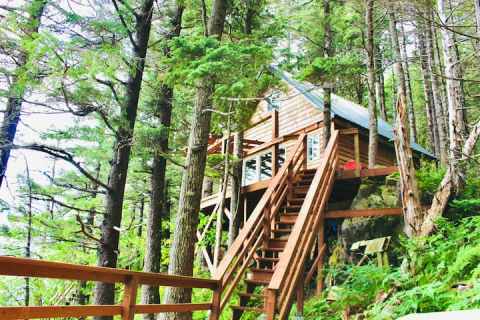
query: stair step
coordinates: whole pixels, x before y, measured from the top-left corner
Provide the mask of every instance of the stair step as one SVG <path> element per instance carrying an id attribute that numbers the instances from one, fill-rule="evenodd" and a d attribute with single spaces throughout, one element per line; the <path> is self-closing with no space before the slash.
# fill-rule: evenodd
<path id="1" fill-rule="evenodd" d="M 296 198 L 293 198 L 287 201 L 290 203 L 289 207 L 296 204 L 296 205 L 301 204 L 305 201 L 304 197 L 300 197 Z"/>
<path id="2" fill-rule="evenodd" d="M 278 223 L 287 224 L 293 224 L 295 223 L 298 216 L 298 214 L 287 213 L 289 214 L 285 214 L 281 215 L 279 220 Z"/>
<path id="3" fill-rule="evenodd" d="M 279 258 L 265 257 L 259 257 L 255 259 L 259 261 L 270 262 L 278 262 L 279 260 Z"/>
<path id="4" fill-rule="evenodd" d="M 255 307 L 241 306 L 231 306 L 232 309 L 237 310 L 243 311 L 246 312 L 262 313 L 264 312 L 264 308 Z"/>
<path id="5" fill-rule="evenodd" d="M 269 281 L 265 280 L 246 279 L 245 278 L 245 283 L 250 285 L 257 286 L 267 286 L 269 283 Z"/>
<path id="6" fill-rule="evenodd" d="M 252 269 L 249 270 L 251 271 L 248 276 L 249 280 L 265 281 L 270 282 L 271 279 L 273 274 L 273 270 L 271 269 L 252 268 Z"/>
<path id="7" fill-rule="evenodd" d="M 286 245 L 287 241 L 282 239 L 270 239 L 268 243 L 267 249 L 268 248 L 275 248 L 284 249 L 285 245 Z"/>
<path id="8" fill-rule="evenodd" d="M 290 228 L 276 228 L 271 231 L 274 233 L 291 233 L 292 229 Z"/>
<path id="9" fill-rule="evenodd" d="M 262 294 L 246 293 L 239 293 L 239 296 L 242 297 L 248 298 L 251 299 L 264 299 L 266 296 Z"/>

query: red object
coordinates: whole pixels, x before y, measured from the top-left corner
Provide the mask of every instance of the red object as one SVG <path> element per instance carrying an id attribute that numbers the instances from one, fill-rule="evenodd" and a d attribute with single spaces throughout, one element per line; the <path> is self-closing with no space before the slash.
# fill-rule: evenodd
<path id="1" fill-rule="evenodd" d="M 353 170 L 357 169 L 357 164 L 354 160 L 350 160 L 348 161 L 341 167 L 345 170 Z M 362 169 L 366 167 L 364 165 L 360 163 L 360 168 Z"/>

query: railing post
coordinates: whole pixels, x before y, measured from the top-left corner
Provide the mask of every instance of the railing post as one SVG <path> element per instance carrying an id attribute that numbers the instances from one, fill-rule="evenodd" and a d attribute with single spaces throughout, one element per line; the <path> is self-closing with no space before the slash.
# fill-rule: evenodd
<path id="1" fill-rule="evenodd" d="M 361 164 L 360 163 L 360 148 L 359 133 L 358 130 L 355 134 L 354 132 L 354 151 L 356 167 L 355 170 L 355 175 L 358 177 L 360 177 Z"/>
<path id="2" fill-rule="evenodd" d="M 301 272 L 301 275 L 297 285 L 296 292 L 296 300 L 297 317 L 303 317 L 304 311 L 304 290 L 303 283 L 304 285 L 303 276 L 303 272 Z"/>
<path id="3" fill-rule="evenodd" d="M 222 288 L 221 283 L 219 280 L 218 286 L 214 292 L 213 291 L 212 303 L 209 318 L 209 320 L 218 320 L 220 319 L 221 307 L 221 300 Z"/>
<path id="4" fill-rule="evenodd" d="M 302 152 L 303 158 L 303 170 L 306 170 L 308 165 L 307 160 L 308 162 L 307 147 L 307 136 L 305 133 L 305 137 L 304 135 L 303 140 Z"/>
<path id="5" fill-rule="evenodd" d="M 266 203 L 265 205 L 263 215 L 264 213 L 263 226 L 263 244 L 265 248 L 268 247 L 268 243 L 270 238 L 271 222 L 271 207 L 270 198 Z"/>
<path id="6" fill-rule="evenodd" d="M 124 284 L 125 285 L 122 306 L 122 320 L 134 320 L 135 314 L 135 310 L 136 300 L 138 285 L 138 280 L 136 277 L 128 276 Z"/>
<path id="7" fill-rule="evenodd" d="M 266 320 L 273 320 L 275 319 L 276 305 L 276 291 L 271 289 L 267 289 L 266 291 L 265 304 L 265 310 Z"/>
<path id="8" fill-rule="evenodd" d="M 272 140 L 278 138 L 279 134 L 279 122 L 278 111 L 273 109 L 272 114 Z M 272 178 L 275 176 L 278 171 L 278 164 L 279 144 L 277 143 L 273 146 L 272 151 Z"/>
<path id="9" fill-rule="evenodd" d="M 320 220 L 318 232 L 318 238 L 317 242 L 318 246 L 318 252 L 319 256 L 317 268 L 317 283 L 316 294 L 319 295 L 322 293 L 323 289 L 323 273 L 324 255 L 324 251 L 326 250 L 322 250 L 324 245 L 325 245 L 324 232 L 324 221 L 325 221 L 323 217 L 321 217 Z"/>

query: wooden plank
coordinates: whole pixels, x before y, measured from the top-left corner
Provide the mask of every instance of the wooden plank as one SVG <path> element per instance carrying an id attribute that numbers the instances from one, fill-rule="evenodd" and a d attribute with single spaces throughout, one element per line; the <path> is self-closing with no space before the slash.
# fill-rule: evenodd
<path id="1" fill-rule="evenodd" d="M 345 210 L 327 211 L 324 217 L 328 219 L 345 218 L 368 217 L 385 216 L 398 216 L 403 214 L 402 207 L 398 208 L 373 208 L 367 209 L 349 210 Z"/>
<path id="2" fill-rule="evenodd" d="M 380 176 L 386 176 L 399 171 L 397 166 L 390 166 L 388 167 L 374 168 L 366 169 L 362 169 L 360 172 L 360 177 L 362 178 Z M 354 179 L 359 177 L 355 174 L 355 170 L 337 170 L 337 175 L 336 179 L 339 180 Z"/>
<path id="3" fill-rule="evenodd" d="M 215 280 L 196 278 L 184 276 L 171 275 L 162 273 L 152 273 L 138 272 L 121 269 L 88 266 L 38 260 L 3 256 L 0 259 L 0 275 L 12 276 L 45 278 L 73 280 L 96 281 L 110 283 L 126 282 L 129 277 L 137 277 L 139 284 L 147 284 L 157 286 L 166 286 L 186 288 L 201 288 L 216 289 L 219 283 Z"/>
<path id="4" fill-rule="evenodd" d="M 137 294 L 138 284 L 138 279 L 135 277 L 130 277 L 125 284 L 125 288 L 123 297 L 122 306 L 123 310 L 122 311 L 122 320 L 134 320 L 135 312 L 135 307 Z"/>
<path id="5" fill-rule="evenodd" d="M 0 319 L 5 320 L 31 319 L 46 318 L 87 317 L 85 316 L 109 316 L 120 315 L 122 312 L 122 307 L 119 305 L 93 305 L 91 306 L 40 306 L 18 307 L 0 307 Z"/>
<path id="6" fill-rule="evenodd" d="M 177 304 L 159 304 L 137 305 L 135 314 L 146 314 L 153 313 L 151 314 L 170 312 L 190 312 L 197 311 L 210 310 L 212 306 L 211 303 L 181 303 Z"/>
<path id="7" fill-rule="evenodd" d="M 358 128 L 350 128 L 346 129 L 341 129 L 339 132 L 340 135 L 345 135 L 358 134 L 359 132 Z"/>

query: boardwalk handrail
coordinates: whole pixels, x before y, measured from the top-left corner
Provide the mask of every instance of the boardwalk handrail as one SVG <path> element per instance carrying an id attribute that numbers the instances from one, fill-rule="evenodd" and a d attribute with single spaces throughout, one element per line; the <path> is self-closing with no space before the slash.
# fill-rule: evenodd
<path id="1" fill-rule="evenodd" d="M 273 220 L 286 196 L 288 190 L 292 183 L 291 179 L 296 177 L 297 173 L 306 166 L 306 133 L 301 133 L 287 160 L 272 180 L 259 202 L 232 245 L 228 250 L 215 272 L 213 278 L 220 282 L 220 290 L 222 297 L 219 309 L 221 311 L 226 305 L 243 275 L 253 258 L 255 253 L 260 247 L 266 241 L 270 238 L 270 224 L 269 222 Z"/>
<path id="2" fill-rule="evenodd" d="M 323 155 L 322 163 L 317 169 L 302 206 L 287 243 L 273 274 L 269 285 L 267 289 L 265 305 L 267 318 L 269 320 L 275 319 L 275 314 L 278 312 L 280 320 L 286 319 L 291 306 L 293 294 L 304 272 L 303 268 L 314 243 L 324 214 L 324 209 L 330 194 L 334 179 L 335 170 L 338 159 L 337 153 L 338 147 L 338 131 L 334 130 Z"/>
<path id="3" fill-rule="evenodd" d="M 0 276 L 11 276 L 44 278 L 70 280 L 93 281 L 109 283 L 123 283 L 125 287 L 122 304 L 118 305 L 46 306 L 8 307 L 0 307 L 0 319 L 4 320 L 73 317 L 100 316 L 107 316 L 122 315 L 122 320 L 134 320 L 134 314 L 172 312 L 187 312 L 211 310 L 211 314 L 216 314 L 217 318 L 211 317 L 211 319 L 218 319 L 218 310 L 215 302 L 218 298 L 219 283 L 215 280 L 165 274 L 140 272 L 118 269 L 71 264 L 4 256 L 0 256 Z M 205 288 L 213 291 L 213 302 L 204 303 L 160 304 L 136 304 L 137 289 L 139 285 L 148 285 L 187 288 Z"/>

